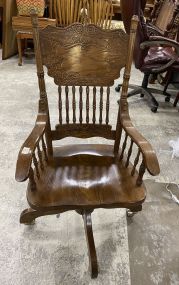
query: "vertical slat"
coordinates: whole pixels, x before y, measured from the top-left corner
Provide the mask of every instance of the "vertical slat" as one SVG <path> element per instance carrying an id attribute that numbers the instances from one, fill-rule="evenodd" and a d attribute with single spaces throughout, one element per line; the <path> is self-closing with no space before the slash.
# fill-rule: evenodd
<path id="1" fill-rule="evenodd" d="M 103 104 L 103 87 L 100 87 L 100 103 L 99 118 L 99 123 L 102 124 L 102 118 Z"/>
<path id="2" fill-rule="evenodd" d="M 123 143 L 122 150 L 120 157 L 120 160 L 124 159 L 123 158 L 124 152 L 126 147 L 128 135 L 129 134 L 125 133 L 125 138 Z"/>
<path id="3" fill-rule="evenodd" d="M 107 5 L 106 9 L 106 13 L 105 17 L 106 19 L 105 20 L 105 24 L 104 28 L 107 29 L 108 20 L 110 9 L 110 5 L 106 0 L 106 5 Z"/>
<path id="4" fill-rule="evenodd" d="M 89 86 L 87 86 L 86 89 L 86 123 L 89 124 Z"/>
<path id="5" fill-rule="evenodd" d="M 78 23 L 80 20 L 81 13 L 82 5 L 82 1 L 80 1 L 79 8 L 78 8 L 77 21 Z"/>
<path id="6" fill-rule="evenodd" d="M 108 126 L 109 120 L 109 98 L 110 92 L 110 88 L 108 85 L 107 90 L 107 94 L 106 107 L 106 123 Z"/>
<path id="7" fill-rule="evenodd" d="M 38 167 L 38 163 L 35 153 L 33 153 L 32 158 L 33 158 L 33 162 L 35 167 L 37 179 L 38 178 L 39 180 L 40 176 L 40 175 Z"/>
<path id="8" fill-rule="evenodd" d="M 137 155 L 134 161 L 134 163 L 131 173 L 132 177 L 134 175 L 136 167 L 139 161 L 140 153 L 140 149 L 138 149 Z"/>
<path id="9" fill-rule="evenodd" d="M 81 85 L 79 88 L 79 112 L 80 110 L 79 121 L 81 125 L 83 120 L 82 114 L 83 104 L 82 95 L 83 89 Z"/>
<path id="10" fill-rule="evenodd" d="M 102 13 L 102 22 L 101 26 L 103 29 L 105 19 L 106 9 L 106 1 L 103 6 Z"/>
<path id="11" fill-rule="evenodd" d="M 93 124 L 95 124 L 96 120 L 96 87 L 93 87 Z"/>
<path id="12" fill-rule="evenodd" d="M 42 154 L 39 144 L 37 146 L 37 150 L 38 154 L 39 162 L 41 170 L 44 170 L 43 159 L 42 158 Z"/>
<path id="13" fill-rule="evenodd" d="M 90 1 L 90 15 L 91 23 L 94 23 L 94 7 L 93 3 L 94 5 L 93 1 L 94 0 Z"/>
<path id="14" fill-rule="evenodd" d="M 69 97 L 68 96 L 69 90 L 68 86 L 65 86 L 66 100 L 66 121 L 68 125 L 69 123 Z"/>
<path id="15" fill-rule="evenodd" d="M 73 20 L 73 15 L 75 7 L 74 6 L 74 0 L 71 0 L 71 8 L 70 15 L 71 13 L 70 18 L 70 23 L 71 25 L 74 21 Z"/>
<path id="16" fill-rule="evenodd" d="M 143 159 L 139 169 L 139 173 L 138 177 L 136 181 L 136 185 L 139 186 L 141 186 L 144 173 L 145 173 L 145 164 Z"/>
<path id="17" fill-rule="evenodd" d="M 73 115 L 73 123 L 76 123 L 76 104 L 75 93 L 76 89 L 75 91 L 75 86 L 72 86 L 72 92 L 73 96 L 72 101 Z"/>
<path id="18" fill-rule="evenodd" d="M 57 11 L 58 17 L 58 21 L 59 25 L 62 25 L 63 23 L 62 16 L 63 18 L 62 13 L 62 8 L 61 1 L 57 0 L 56 1 Z"/>
<path id="19" fill-rule="evenodd" d="M 58 87 L 59 99 L 59 103 L 58 101 L 59 105 L 59 123 L 62 124 L 62 96 L 61 98 L 62 94 L 62 87 L 60 86 Z"/>
<path id="20" fill-rule="evenodd" d="M 43 135 L 42 137 L 42 147 L 44 155 L 44 156 L 46 163 L 48 161 L 47 150 L 46 146 Z"/>
<path id="21" fill-rule="evenodd" d="M 94 23 L 96 26 L 97 22 L 97 0 L 94 0 Z"/>
<path id="22" fill-rule="evenodd" d="M 69 1 L 71 0 L 66 0 L 66 11 L 67 21 L 66 22 L 68 26 L 69 24 L 70 10 L 70 5 Z"/>
<path id="23" fill-rule="evenodd" d="M 128 167 L 130 158 L 132 153 L 133 141 L 131 140 L 130 146 L 128 152 L 127 159 L 125 165 L 126 169 Z"/>
<path id="24" fill-rule="evenodd" d="M 73 18 L 73 22 L 77 22 L 78 8 L 79 4 L 78 6 L 79 2 L 77 1 L 75 1 L 74 11 Z M 80 2 L 82 1 L 80 0 L 79 0 Z"/>

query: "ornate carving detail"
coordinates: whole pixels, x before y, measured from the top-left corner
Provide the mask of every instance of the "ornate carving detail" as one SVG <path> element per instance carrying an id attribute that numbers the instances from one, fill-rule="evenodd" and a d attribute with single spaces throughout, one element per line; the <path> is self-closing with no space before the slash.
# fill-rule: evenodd
<path id="1" fill-rule="evenodd" d="M 125 65 L 127 55 L 128 43 L 128 35 L 122 30 L 104 30 L 92 24 L 84 25 L 76 23 L 64 28 L 57 28 L 50 26 L 40 31 L 40 39 L 43 62 L 47 67 L 49 76 L 53 77 L 56 84 L 59 85 L 68 85 L 105 86 L 111 86 L 120 75 L 120 71 Z"/>

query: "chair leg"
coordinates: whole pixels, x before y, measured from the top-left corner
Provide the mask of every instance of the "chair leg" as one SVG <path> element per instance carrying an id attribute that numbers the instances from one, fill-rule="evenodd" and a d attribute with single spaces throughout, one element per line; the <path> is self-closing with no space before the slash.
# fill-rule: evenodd
<path id="1" fill-rule="evenodd" d="M 52 215 L 56 214 L 59 218 L 60 214 L 61 213 L 62 213 L 66 211 L 68 211 L 68 209 L 64 209 L 66 208 L 60 210 L 56 209 L 58 210 L 44 211 L 43 212 L 41 211 L 35 210 L 31 208 L 27 208 L 29 209 L 26 209 L 21 213 L 20 218 L 20 223 L 28 225 L 34 224 L 35 223 L 35 219 L 39 217 L 48 215 Z"/>
<path id="2" fill-rule="evenodd" d="M 179 91 L 175 99 L 173 106 L 176 107 L 179 100 Z"/>
<path id="3" fill-rule="evenodd" d="M 30 208 L 28 209 L 26 209 L 21 213 L 20 218 L 20 223 L 28 225 L 34 224 L 35 223 L 35 219 L 43 214 L 39 212 Z"/>
<path id="4" fill-rule="evenodd" d="M 83 218 L 85 231 L 88 248 L 89 258 L 89 264 L 91 272 L 91 276 L 92 278 L 96 278 L 98 275 L 98 267 L 96 251 L 95 246 L 94 240 L 92 227 L 91 212 L 84 211 L 83 214 Z"/>
<path id="5" fill-rule="evenodd" d="M 19 57 L 18 61 L 18 65 L 21 66 L 22 66 L 22 51 L 21 40 L 20 35 L 19 37 L 17 33 L 16 39 L 17 38 L 18 52 Z"/>

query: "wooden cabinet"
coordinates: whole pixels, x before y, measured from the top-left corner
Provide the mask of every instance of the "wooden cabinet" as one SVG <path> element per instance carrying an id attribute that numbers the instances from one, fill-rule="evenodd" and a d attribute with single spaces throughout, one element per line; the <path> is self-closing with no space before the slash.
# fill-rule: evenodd
<path id="1" fill-rule="evenodd" d="M 14 31 L 12 29 L 12 16 L 17 15 L 17 11 L 16 2 L 15 0 L 0 0 L 0 6 L 3 12 L 2 13 L 2 59 L 5 59 L 13 55 L 18 52 L 17 51 L 16 36 Z"/>

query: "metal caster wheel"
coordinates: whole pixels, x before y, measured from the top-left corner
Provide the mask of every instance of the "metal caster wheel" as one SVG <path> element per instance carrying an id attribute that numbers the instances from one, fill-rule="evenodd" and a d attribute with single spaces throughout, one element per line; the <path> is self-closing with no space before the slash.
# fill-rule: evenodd
<path id="1" fill-rule="evenodd" d="M 115 89 L 116 92 L 120 92 L 121 86 L 118 85 Z"/>
<path id="2" fill-rule="evenodd" d="M 129 209 L 127 209 L 126 212 L 126 216 L 130 218 L 131 217 L 133 217 L 136 213 L 137 212 L 133 212 Z"/>
<path id="3" fill-rule="evenodd" d="M 170 97 L 168 96 L 166 97 L 165 98 L 165 102 L 170 102 Z"/>
<path id="4" fill-rule="evenodd" d="M 151 110 L 154 114 L 155 112 L 156 114 L 158 107 L 152 107 Z"/>

